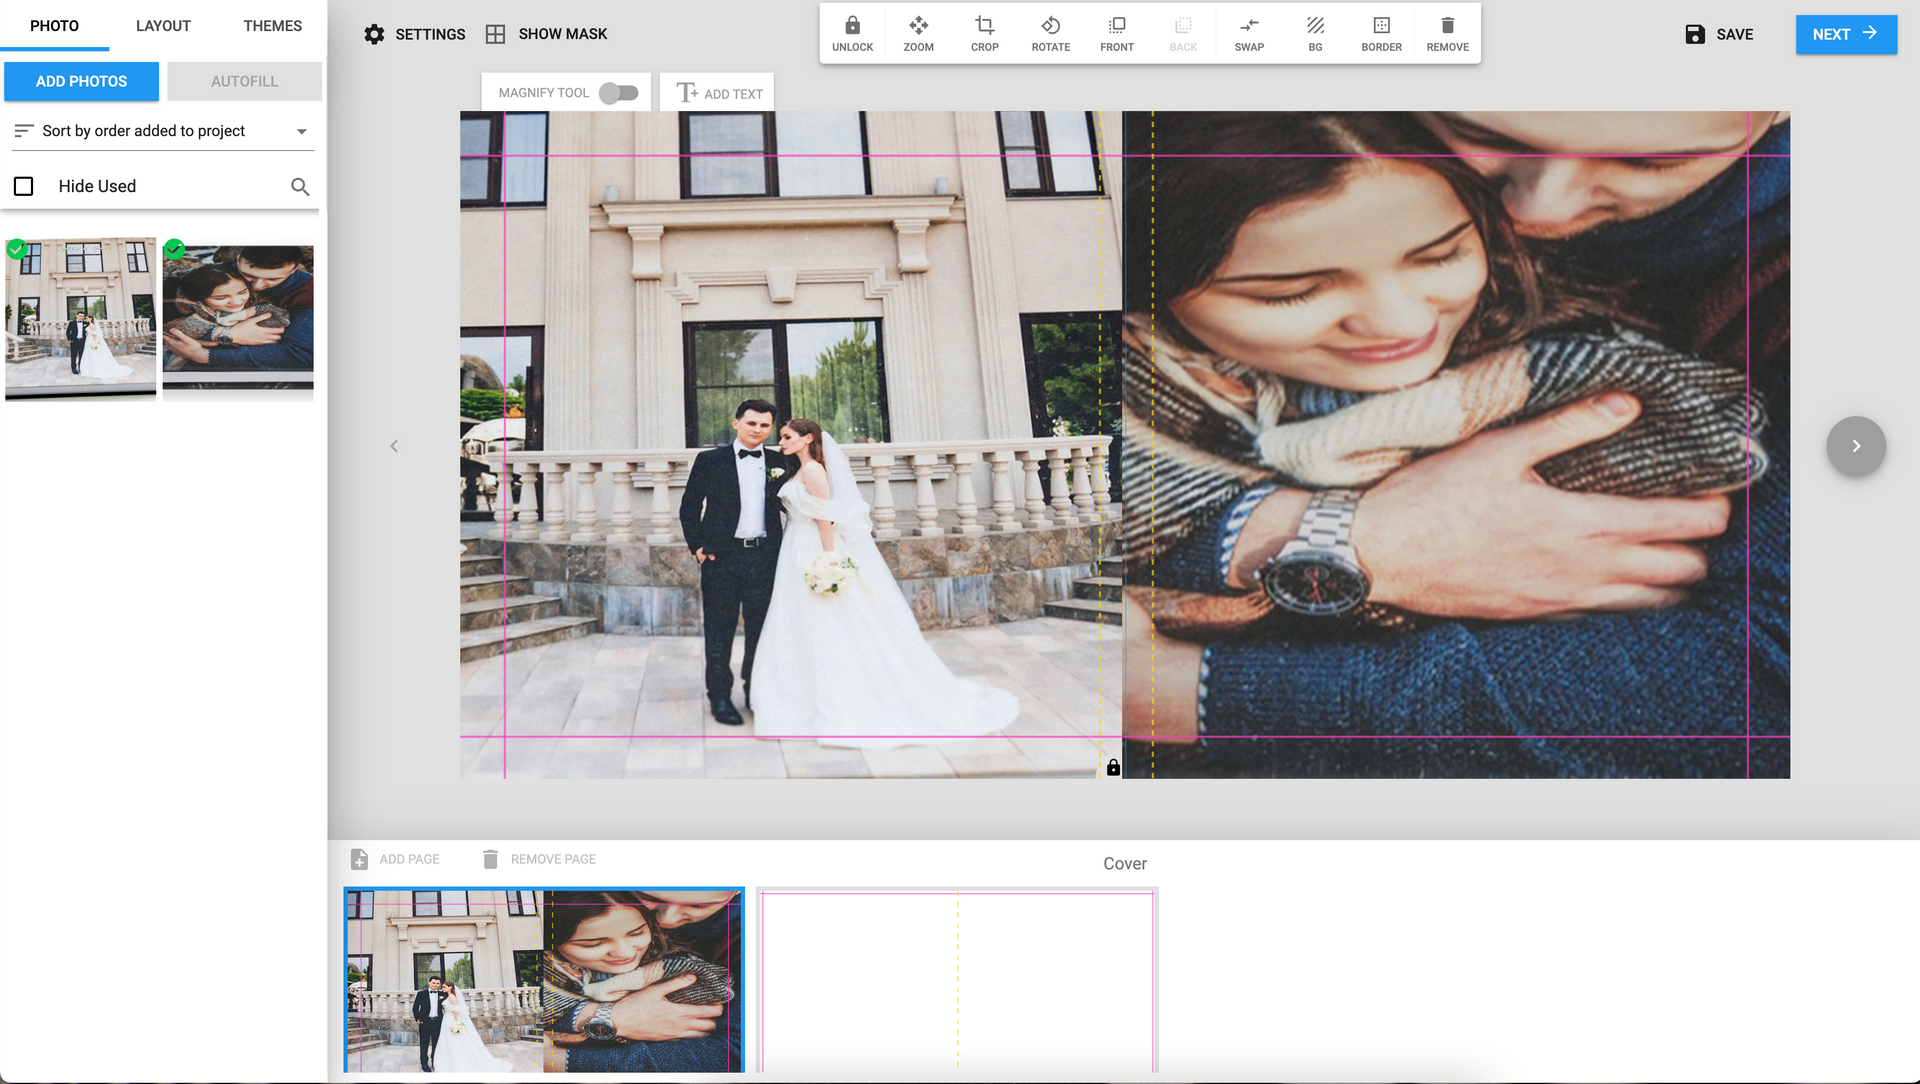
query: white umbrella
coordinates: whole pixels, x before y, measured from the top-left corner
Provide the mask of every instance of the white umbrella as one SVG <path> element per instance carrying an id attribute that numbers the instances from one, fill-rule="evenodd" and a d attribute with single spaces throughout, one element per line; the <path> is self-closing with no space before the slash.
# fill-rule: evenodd
<path id="1" fill-rule="evenodd" d="M 526 418 L 498 418 L 479 423 L 462 435 L 462 442 L 483 442 L 487 445 L 506 439 L 525 441 Z"/>

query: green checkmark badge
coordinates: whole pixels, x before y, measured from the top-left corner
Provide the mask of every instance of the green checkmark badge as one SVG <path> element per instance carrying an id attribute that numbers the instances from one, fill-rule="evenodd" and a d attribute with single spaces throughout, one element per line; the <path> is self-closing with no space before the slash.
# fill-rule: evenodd
<path id="1" fill-rule="evenodd" d="M 25 257 L 28 251 L 28 243 L 21 239 L 17 238 L 7 241 L 7 254 L 9 259 L 20 259 Z"/>
<path id="2" fill-rule="evenodd" d="M 170 259 L 179 259 L 185 255 L 185 245 L 179 238 L 167 240 L 163 247 L 163 254 Z"/>

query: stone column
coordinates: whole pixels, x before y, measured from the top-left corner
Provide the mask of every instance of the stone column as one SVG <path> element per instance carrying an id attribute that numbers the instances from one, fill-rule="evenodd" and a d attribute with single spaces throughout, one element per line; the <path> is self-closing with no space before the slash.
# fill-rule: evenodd
<path id="1" fill-rule="evenodd" d="M 634 282 L 635 329 L 634 356 L 636 443 L 641 449 L 674 448 L 684 446 L 684 378 L 679 346 L 681 305 L 666 294 L 661 249 L 664 226 L 657 225 L 628 227 L 632 248 L 631 272 Z"/>
<path id="2" fill-rule="evenodd" d="M 868 111 L 865 116 L 869 152 L 876 156 L 869 159 L 871 194 L 878 196 L 921 194 L 930 189 L 919 181 L 917 160 L 911 156 L 917 153 L 916 114 L 909 112 L 883 111 Z"/>
<path id="3" fill-rule="evenodd" d="M 590 114 L 582 112 L 549 113 L 549 154 L 573 156 L 547 159 L 547 203 L 545 227 L 545 446 L 552 450 L 582 449 L 592 446 L 589 402 L 591 397 L 589 246 L 589 211 L 598 194 L 591 191 L 590 159 L 578 156 L 591 152 Z"/>
<path id="4" fill-rule="evenodd" d="M 1033 436 L 1014 272 L 1012 230 L 1006 197 L 996 114 L 988 110 L 956 113 L 962 192 L 966 202 L 966 224 L 975 320 L 989 439 L 1019 439 Z"/>

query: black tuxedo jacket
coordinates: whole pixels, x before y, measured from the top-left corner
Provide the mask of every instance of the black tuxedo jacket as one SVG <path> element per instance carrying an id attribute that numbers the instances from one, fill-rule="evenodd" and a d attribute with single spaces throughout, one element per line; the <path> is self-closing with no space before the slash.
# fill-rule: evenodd
<path id="1" fill-rule="evenodd" d="M 686 490 L 680 506 L 680 517 L 687 546 L 690 552 L 704 548 L 710 553 L 721 553 L 735 534 L 741 514 L 740 489 L 737 472 L 738 453 L 730 442 L 701 452 L 693 461 Z M 779 486 L 791 476 L 792 466 L 777 448 L 769 444 L 762 444 L 763 470 L 766 474 L 765 526 L 768 543 L 777 547 L 781 539 L 783 524 L 781 505 L 776 496 Z M 787 471 L 779 478 L 773 478 L 770 473 L 777 468 Z"/>
<path id="2" fill-rule="evenodd" d="M 80 340 L 84 338 L 86 333 L 84 325 L 78 319 L 69 321 L 66 331 L 66 337 L 69 342 Z"/>
<path id="3" fill-rule="evenodd" d="M 423 1022 L 428 1019 L 428 997 L 433 996 L 438 996 L 441 1003 L 438 1018 L 445 1018 L 444 1004 L 446 999 L 444 993 L 437 994 L 427 989 L 417 990 L 411 1013 L 416 1021 Z"/>

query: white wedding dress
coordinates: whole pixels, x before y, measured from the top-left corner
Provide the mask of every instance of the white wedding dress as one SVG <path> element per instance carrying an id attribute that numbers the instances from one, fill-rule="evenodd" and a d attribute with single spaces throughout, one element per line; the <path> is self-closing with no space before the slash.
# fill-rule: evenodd
<path id="1" fill-rule="evenodd" d="M 816 738 L 822 745 L 859 748 L 886 748 L 990 735 L 1009 726 L 1020 712 L 1017 698 L 1006 690 L 957 678 L 927 643 L 908 604 L 874 542 L 868 506 L 859 495 L 849 461 L 832 437 L 823 435 L 830 494 L 824 501 L 808 492 L 796 473 L 777 492 L 789 515 L 777 561 L 774 586 L 751 677 L 755 736 L 767 738 Z M 832 521 L 835 552 L 854 561 L 858 572 L 838 593 L 816 596 L 804 582 L 805 567 L 822 550 L 817 521 Z"/>
<path id="2" fill-rule="evenodd" d="M 509 1060 L 491 1055 L 486 1050 L 478 1028 L 473 1023 L 462 995 L 458 994 L 445 1003 L 446 1014 L 433 1056 L 434 1072 L 455 1072 L 488 1073 L 513 1071 L 513 1065 Z"/>
<path id="3" fill-rule="evenodd" d="M 132 371 L 131 367 L 122 365 L 113 357 L 98 323 L 89 324 L 78 374 L 85 377 L 104 379 L 115 379 L 129 375 Z"/>

